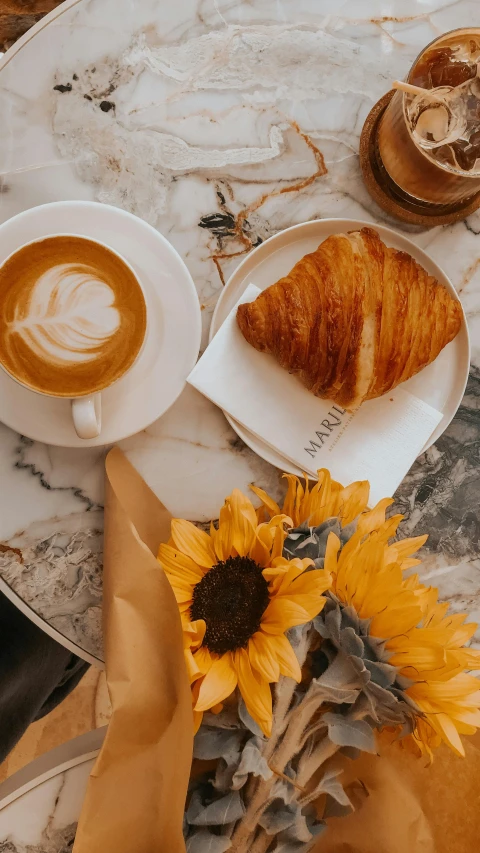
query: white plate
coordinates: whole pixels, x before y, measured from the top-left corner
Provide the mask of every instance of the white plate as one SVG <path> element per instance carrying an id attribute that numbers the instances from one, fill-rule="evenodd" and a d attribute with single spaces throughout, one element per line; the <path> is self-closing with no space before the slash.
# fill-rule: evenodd
<path id="1" fill-rule="evenodd" d="M 218 301 L 211 323 L 210 341 L 251 282 L 263 290 L 288 273 L 298 260 L 313 250 L 330 235 L 358 229 L 367 226 L 374 228 L 387 245 L 407 252 L 431 274 L 435 277 L 457 298 L 456 291 L 446 274 L 425 252 L 404 236 L 387 227 L 357 220 L 337 219 L 324 219 L 300 224 L 287 229 L 270 238 L 251 252 L 238 267 L 228 281 Z M 470 347 L 467 325 L 463 314 L 462 326 L 458 335 L 440 354 L 432 364 L 403 384 L 407 390 L 443 413 L 442 419 L 422 451 L 426 450 L 435 442 L 448 426 L 458 409 L 464 393 L 468 376 L 470 360 Z M 224 412 L 227 419 L 240 438 L 256 453 L 270 463 L 290 473 L 301 474 L 299 469 Z"/>
<path id="2" fill-rule="evenodd" d="M 64 399 L 55 399 L 39 395 L 20 386 L 0 368 L 0 420 L 16 431 L 36 440 L 51 444 L 70 447 L 98 446 L 117 442 L 144 429 L 156 420 L 173 404 L 184 388 L 186 378 L 196 362 L 201 338 L 201 316 L 198 298 L 193 281 L 183 261 L 167 240 L 146 222 L 121 209 L 94 202 L 66 201 L 48 204 L 28 210 L 0 225 L 0 264 L 15 250 L 28 241 L 58 233 L 72 233 L 98 240 L 120 253 L 131 265 L 141 281 L 147 302 L 148 320 L 147 338 L 140 357 L 127 375 L 110 388 L 102 392 L 102 430 L 100 436 L 90 440 L 79 439 L 73 427 L 70 402 Z"/>

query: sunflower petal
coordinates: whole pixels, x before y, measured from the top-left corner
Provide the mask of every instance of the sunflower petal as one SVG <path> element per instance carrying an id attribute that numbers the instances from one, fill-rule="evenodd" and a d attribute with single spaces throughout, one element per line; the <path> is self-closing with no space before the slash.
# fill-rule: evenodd
<path id="1" fill-rule="evenodd" d="M 204 645 L 197 650 L 194 654 L 195 663 L 198 668 L 204 675 L 208 673 L 214 663 L 214 659 L 212 655 L 208 649 Z"/>
<path id="2" fill-rule="evenodd" d="M 405 560 L 405 562 L 424 545 L 428 538 L 428 535 L 427 535 L 401 540 L 394 543 L 387 548 L 387 555 L 392 555 L 397 563 L 402 564 Z M 401 567 L 405 569 L 409 567 L 407 565 Z"/>
<path id="3" fill-rule="evenodd" d="M 207 568 L 211 568 L 217 561 L 211 538 L 208 534 L 198 528 L 190 522 L 180 519 L 173 519 L 171 525 L 171 532 L 173 541 L 176 548 L 190 558 L 201 567 Z"/>
<path id="4" fill-rule="evenodd" d="M 270 635 L 268 639 L 269 644 L 279 663 L 281 674 L 291 678 L 298 682 L 301 682 L 301 671 L 299 663 L 294 651 L 288 639 L 285 635 Z"/>
<path id="5" fill-rule="evenodd" d="M 160 544 L 157 558 L 164 570 L 169 574 L 187 581 L 192 584 L 198 583 L 204 577 L 204 571 L 194 560 L 167 544 Z"/>
<path id="6" fill-rule="evenodd" d="M 434 670 L 444 665 L 445 661 L 445 651 L 439 646 L 411 647 L 407 645 L 399 649 L 389 658 L 388 662 L 392 665 L 400 668 L 405 675 L 413 678 L 411 669 L 422 673 L 429 670 Z M 388 642 L 385 647 L 388 651 Z"/>
<path id="7" fill-rule="evenodd" d="M 452 712 L 451 715 L 456 722 L 460 722 L 464 724 L 471 725 L 477 728 L 480 728 L 480 709 L 469 710 L 471 709 L 463 710 L 459 709 Z M 472 732 L 473 735 L 475 732 Z"/>
<path id="8" fill-rule="evenodd" d="M 257 528 L 255 541 L 250 551 L 250 558 L 261 567 L 267 566 L 270 560 L 270 553 L 269 544 L 263 540 L 267 537 L 260 538 L 259 533 L 259 528 Z M 269 537 L 270 541 L 271 543 L 271 537 Z"/>
<path id="9" fill-rule="evenodd" d="M 281 594 L 294 595 L 301 595 L 310 594 L 316 596 L 330 587 L 330 580 L 328 575 L 324 570 L 318 569 L 314 569 L 305 573 L 305 571 L 287 584 L 287 580 L 285 579 L 281 589 Z"/>
<path id="10" fill-rule="evenodd" d="M 191 684 L 199 678 L 203 677 L 203 674 L 197 665 L 193 654 L 190 649 L 185 649 L 184 654 L 185 662 L 190 683 Z"/>
<path id="11" fill-rule="evenodd" d="M 308 495 L 308 479 L 306 479 L 308 497 L 301 508 L 301 512 L 297 524 L 306 521 L 313 526 L 317 526 L 330 517 L 332 517 L 336 514 L 337 504 L 336 496 L 341 488 L 338 484 L 333 483 L 328 469 L 319 469 L 317 472 L 318 479 Z M 334 488 L 338 485 L 338 489 Z"/>
<path id="12" fill-rule="evenodd" d="M 202 645 L 206 630 L 206 623 L 202 618 L 194 621 L 183 624 L 183 629 L 184 647 L 197 649 Z"/>
<path id="13" fill-rule="evenodd" d="M 281 557 L 284 543 L 287 534 L 286 527 L 292 527 L 292 521 L 287 516 L 279 515 L 274 517 L 267 523 L 260 524 L 256 529 L 255 540 L 250 551 L 249 556 L 262 567 L 268 566 L 270 562 L 276 558 Z"/>
<path id="14" fill-rule="evenodd" d="M 166 574 L 170 584 L 174 589 L 187 594 L 190 599 L 193 595 L 193 590 L 195 585 L 181 577 L 179 577 L 167 571 Z"/>
<path id="15" fill-rule="evenodd" d="M 233 548 L 233 528 L 232 515 L 229 506 L 226 501 L 220 511 L 218 531 L 216 529 L 213 540 L 215 552 L 219 561 L 224 561 L 232 556 Z"/>
<path id="16" fill-rule="evenodd" d="M 439 713 L 435 716 L 436 726 L 438 732 L 446 743 L 450 746 L 457 755 L 464 757 L 465 755 L 465 751 L 458 731 L 452 719 L 446 714 Z"/>
<path id="17" fill-rule="evenodd" d="M 251 665 L 255 669 L 257 673 L 269 682 L 278 682 L 280 675 L 280 666 L 274 651 L 274 647 L 271 641 L 273 638 L 266 635 L 262 632 L 258 630 L 251 638 L 248 644 L 248 652 Z"/>
<path id="18" fill-rule="evenodd" d="M 377 532 L 379 540 L 386 544 L 388 540 L 395 536 L 398 527 L 400 523 L 403 519 L 403 515 L 399 514 L 393 516 L 386 520 L 384 524 L 379 528 Z"/>
<path id="19" fill-rule="evenodd" d="M 416 566 L 422 563 L 422 559 L 413 558 L 409 558 L 405 560 L 402 560 L 401 565 L 402 571 L 407 571 L 407 570 Z"/>
<path id="20" fill-rule="evenodd" d="M 342 518 L 342 527 L 350 523 L 365 510 L 368 505 L 370 486 L 369 481 L 358 481 L 343 489 L 340 494 L 340 499 L 341 505 L 340 510 L 340 514 Z"/>
<path id="21" fill-rule="evenodd" d="M 186 589 L 184 585 L 176 583 L 176 579 L 171 577 L 172 576 L 167 575 L 168 579 L 173 591 L 178 605 L 184 605 L 190 607 L 192 603 L 192 587 L 187 588 Z"/>
<path id="22" fill-rule="evenodd" d="M 239 556 L 248 556 L 256 538 L 257 519 L 255 510 L 250 500 L 238 489 L 234 489 L 230 497 L 226 502 L 229 506 L 232 519 L 233 541 L 233 546 Z"/>
<path id="23" fill-rule="evenodd" d="M 393 498 L 384 498 L 378 502 L 374 508 L 368 512 L 362 513 L 358 521 L 357 531 L 362 536 L 366 535 L 380 527 L 385 521 L 386 509 L 394 502 Z"/>
<path id="24" fill-rule="evenodd" d="M 329 576 L 337 570 L 337 557 L 340 550 L 340 541 L 334 532 L 330 532 L 328 537 L 324 561 L 324 570 Z"/>
<path id="25" fill-rule="evenodd" d="M 308 477 L 304 476 L 306 485 L 304 490 L 304 488 L 299 478 L 293 475 L 283 474 L 283 478 L 287 480 L 288 485 L 282 511 L 292 519 L 294 526 L 298 526 L 302 519 L 301 518 L 302 512 L 301 510 L 306 488 L 307 496 L 308 494 Z"/>
<path id="26" fill-rule="evenodd" d="M 278 505 L 264 490 L 252 484 L 251 483 L 250 488 L 254 493 L 261 501 L 270 514 L 271 516 L 280 515 L 281 513 L 280 507 Z"/>
<path id="27" fill-rule="evenodd" d="M 267 680 L 256 674 L 252 668 L 247 649 L 240 649 L 235 652 L 235 664 L 238 676 L 238 684 L 247 709 L 252 717 L 256 720 L 263 732 L 268 738 L 271 734 L 272 722 L 272 699 L 270 686 Z"/>
<path id="28" fill-rule="evenodd" d="M 278 595 L 290 594 L 290 591 L 298 592 L 309 591 L 313 588 L 318 589 L 320 579 L 325 579 L 326 588 L 329 584 L 328 576 L 321 570 L 315 570 L 307 574 L 309 578 L 313 575 L 309 583 L 307 580 L 302 586 L 300 578 L 307 577 L 306 570 L 313 565 L 313 561 L 309 558 L 301 559 L 297 558 L 287 561 L 283 558 L 279 558 L 274 561 L 276 570 L 281 570 L 276 577 L 271 575 L 271 579 L 275 581 L 272 587 Z M 268 579 L 268 570 L 263 573 L 265 578 Z"/>
<path id="29" fill-rule="evenodd" d="M 237 676 L 233 662 L 232 655 L 230 652 L 212 661 L 213 662 L 201 683 L 197 702 L 195 706 L 195 711 L 205 711 L 222 701 L 233 693 L 237 685 Z"/>
<path id="30" fill-rule="evenodd" d="M 304 621 L 308 621 L 316 617 L 324 608 L 326 600 L 319 592 L 318 594 L 298 595 L 293 595 L 289 596 L 288 601 L 302 608 L 307 614 L 307 619 Z M 278 600 L 286 600 L 288 599 L 282 597 Z"/>
<path id="31" fill-rule="evenodd" d="M 421 611 L 419 607 L 407 603 L 403 604 L 399 601 L 397 607 L 394 601 L 390 607 L 386 607 L 383 611 L 374 615 L 371 620 L 370 627 L 370 631 L 373 636 L 384 639 L 402 634 L 412 629 L 419 621 L 421 617 Z"/>
<path id="32" fill-rule="evenodd" d="M 310 620 L 308 612 L 302 607 L 291 601 L 287 598 L 279 598 L 271 600 L 262 618 L 261 628 L 264 632 L 274 634 L 282 634 L 290 628 L 299 625 L 304 624 Z"/>

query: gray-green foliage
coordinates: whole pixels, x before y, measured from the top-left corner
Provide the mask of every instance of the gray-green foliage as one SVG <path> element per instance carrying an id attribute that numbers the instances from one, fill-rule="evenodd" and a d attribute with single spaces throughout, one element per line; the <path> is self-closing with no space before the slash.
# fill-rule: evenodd
<path id="1" fill-rule="evenodd" d="M 336 761 L 339 753 L 354 759 L 361 751 L 376 752 L 375 730 L 384 726 L 401 726 L 410 731 L 417 710 L 404 693 L 406 682 L 399 679 L 397 670 L 386 662 L 384 642 L 369 636 L 369 621 L 360 619 L 354 608 L 344 606 L 329 592 L 325 608 L 313 621 L 289 632 L 289 639 L 302 667 L 305 663 L 311 675 L 298 686 L 289 678 L 281 678 L 274 691 L 274 726 L 271 739 L 266 740 L 239 696 L 238 706 L 228 706 L 218 715 L 208 713 L 195 740 L 194 754 L 197 759 L 216 760 L 216 766 L 192 782 L 185 818 L 187 853 L 223 853 L 231 848 L 236 853 L 248 853 L 252 846 L 263 853 L 304 853 L 326 825 L 318 818 L 313 803 L 323 794 L 325 801 L 324 816 L 344 814 L 353 808 L 341 781 L 341 765 Z M 305 525 L 289 533 L 283 554 L 288 558 L 309 557 L 322 568 L 328 535 L 333 530 L 344 544 L 355 530 L 355 522 L 343 529 L 337 519 L 332 519 L 313 529 Z"/>
<path id="2" fill-rule="evenodd" d="M 313 560 L 316 568 L 323 568 L 328 535 L 332 532 L 337 535 L 342 545 L 346 543 L 356 530 L 356 521 L 342 528 L 339 518 L 332 518 L 316 527 L 311 527 L 305 522 L 297 528 L 290 530 L 284 544 L 284 555 L 287 559 L 298 558 L 309 558 Z"/>

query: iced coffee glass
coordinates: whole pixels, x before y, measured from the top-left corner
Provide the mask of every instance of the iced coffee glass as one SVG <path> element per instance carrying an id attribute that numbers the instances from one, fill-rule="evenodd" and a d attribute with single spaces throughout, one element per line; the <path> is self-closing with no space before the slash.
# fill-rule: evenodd
<path id="1" fill-rule="evenodd" d="M 387 190 L 400 201 L 419 208 L 448 209 L 465 202 L 480 192 L 480 29 L 467 28 L 451 31 L 429 44 L 416 59 L 407 78 L 407 82 L 430 91 L 429 95 L 413 94 L 397 91 L 379 121 L 375 150 L 375 158 L 382 182 Z"/>

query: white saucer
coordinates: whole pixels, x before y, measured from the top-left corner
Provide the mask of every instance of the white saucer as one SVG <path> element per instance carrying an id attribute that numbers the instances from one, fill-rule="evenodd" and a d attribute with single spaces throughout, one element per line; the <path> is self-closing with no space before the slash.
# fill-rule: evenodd
<path id="1" fill-rule="evenodd" d="M 387 245 L 407 252 L 443 284 L 456 297 L 455 288 L 442 269 L 421 249 L 403 235 L 387 227 L 357 220 L 337 219 L 325 219 L 303 223 L 287 229 L 270 238 L 251 252 L 237 268 L 228 281 L 217 303 L 211 324 L 210 341 L 251 282 L 263 290 L 288 273 L 297 261 L 313 250 L 330 235 L 357 229 L 367 226 L 374 228 Z M 468 378 L 470 359 L 470 345 L 466 321 L 464 314 L 462 326 L 456 338 L 444 349 L 433 363 L 403 384 L 404 388 L 443 413 L 442 419 L 422 451 L 427 450 L 445 430 L 453 418 L 461 402 Z M 224 412 L 227 419 L 240 438 L 255 452 L 271 464 L 289 473 L 302 474 L 299 469 Z"/>
<path id="2" fill-rule="evenodd" d="M 98 240 L 120 253 L 131 265 L 141 281 L 147 302 L 148 318 L 147 338 L 140 357 L 128 374 L 111 387 L 102 392 L 102 430 L 100 436 L 90 440 L 79 439 L 73 427 L 70 401 L 39 395 L 20 386 L 0 368 L 0 420 L 17 432 L 36 440 L 55 445 L 70 447 L 100 446 L 117 442 L 144 429 L 161 416 L 173 404 L 184 388 L 186 378 L 197 360 L 201 336 L 201 318 L 198 298 L 193 281 L 183 261 L 167 240 L 146 222 L 121 209 L 98 203 L 81 201 L 64 201 L 44 205 L 21 213 L 0 226 L 0 264 L 16 249 L 28 241 L 58 233 L 72 233 Z"/>

